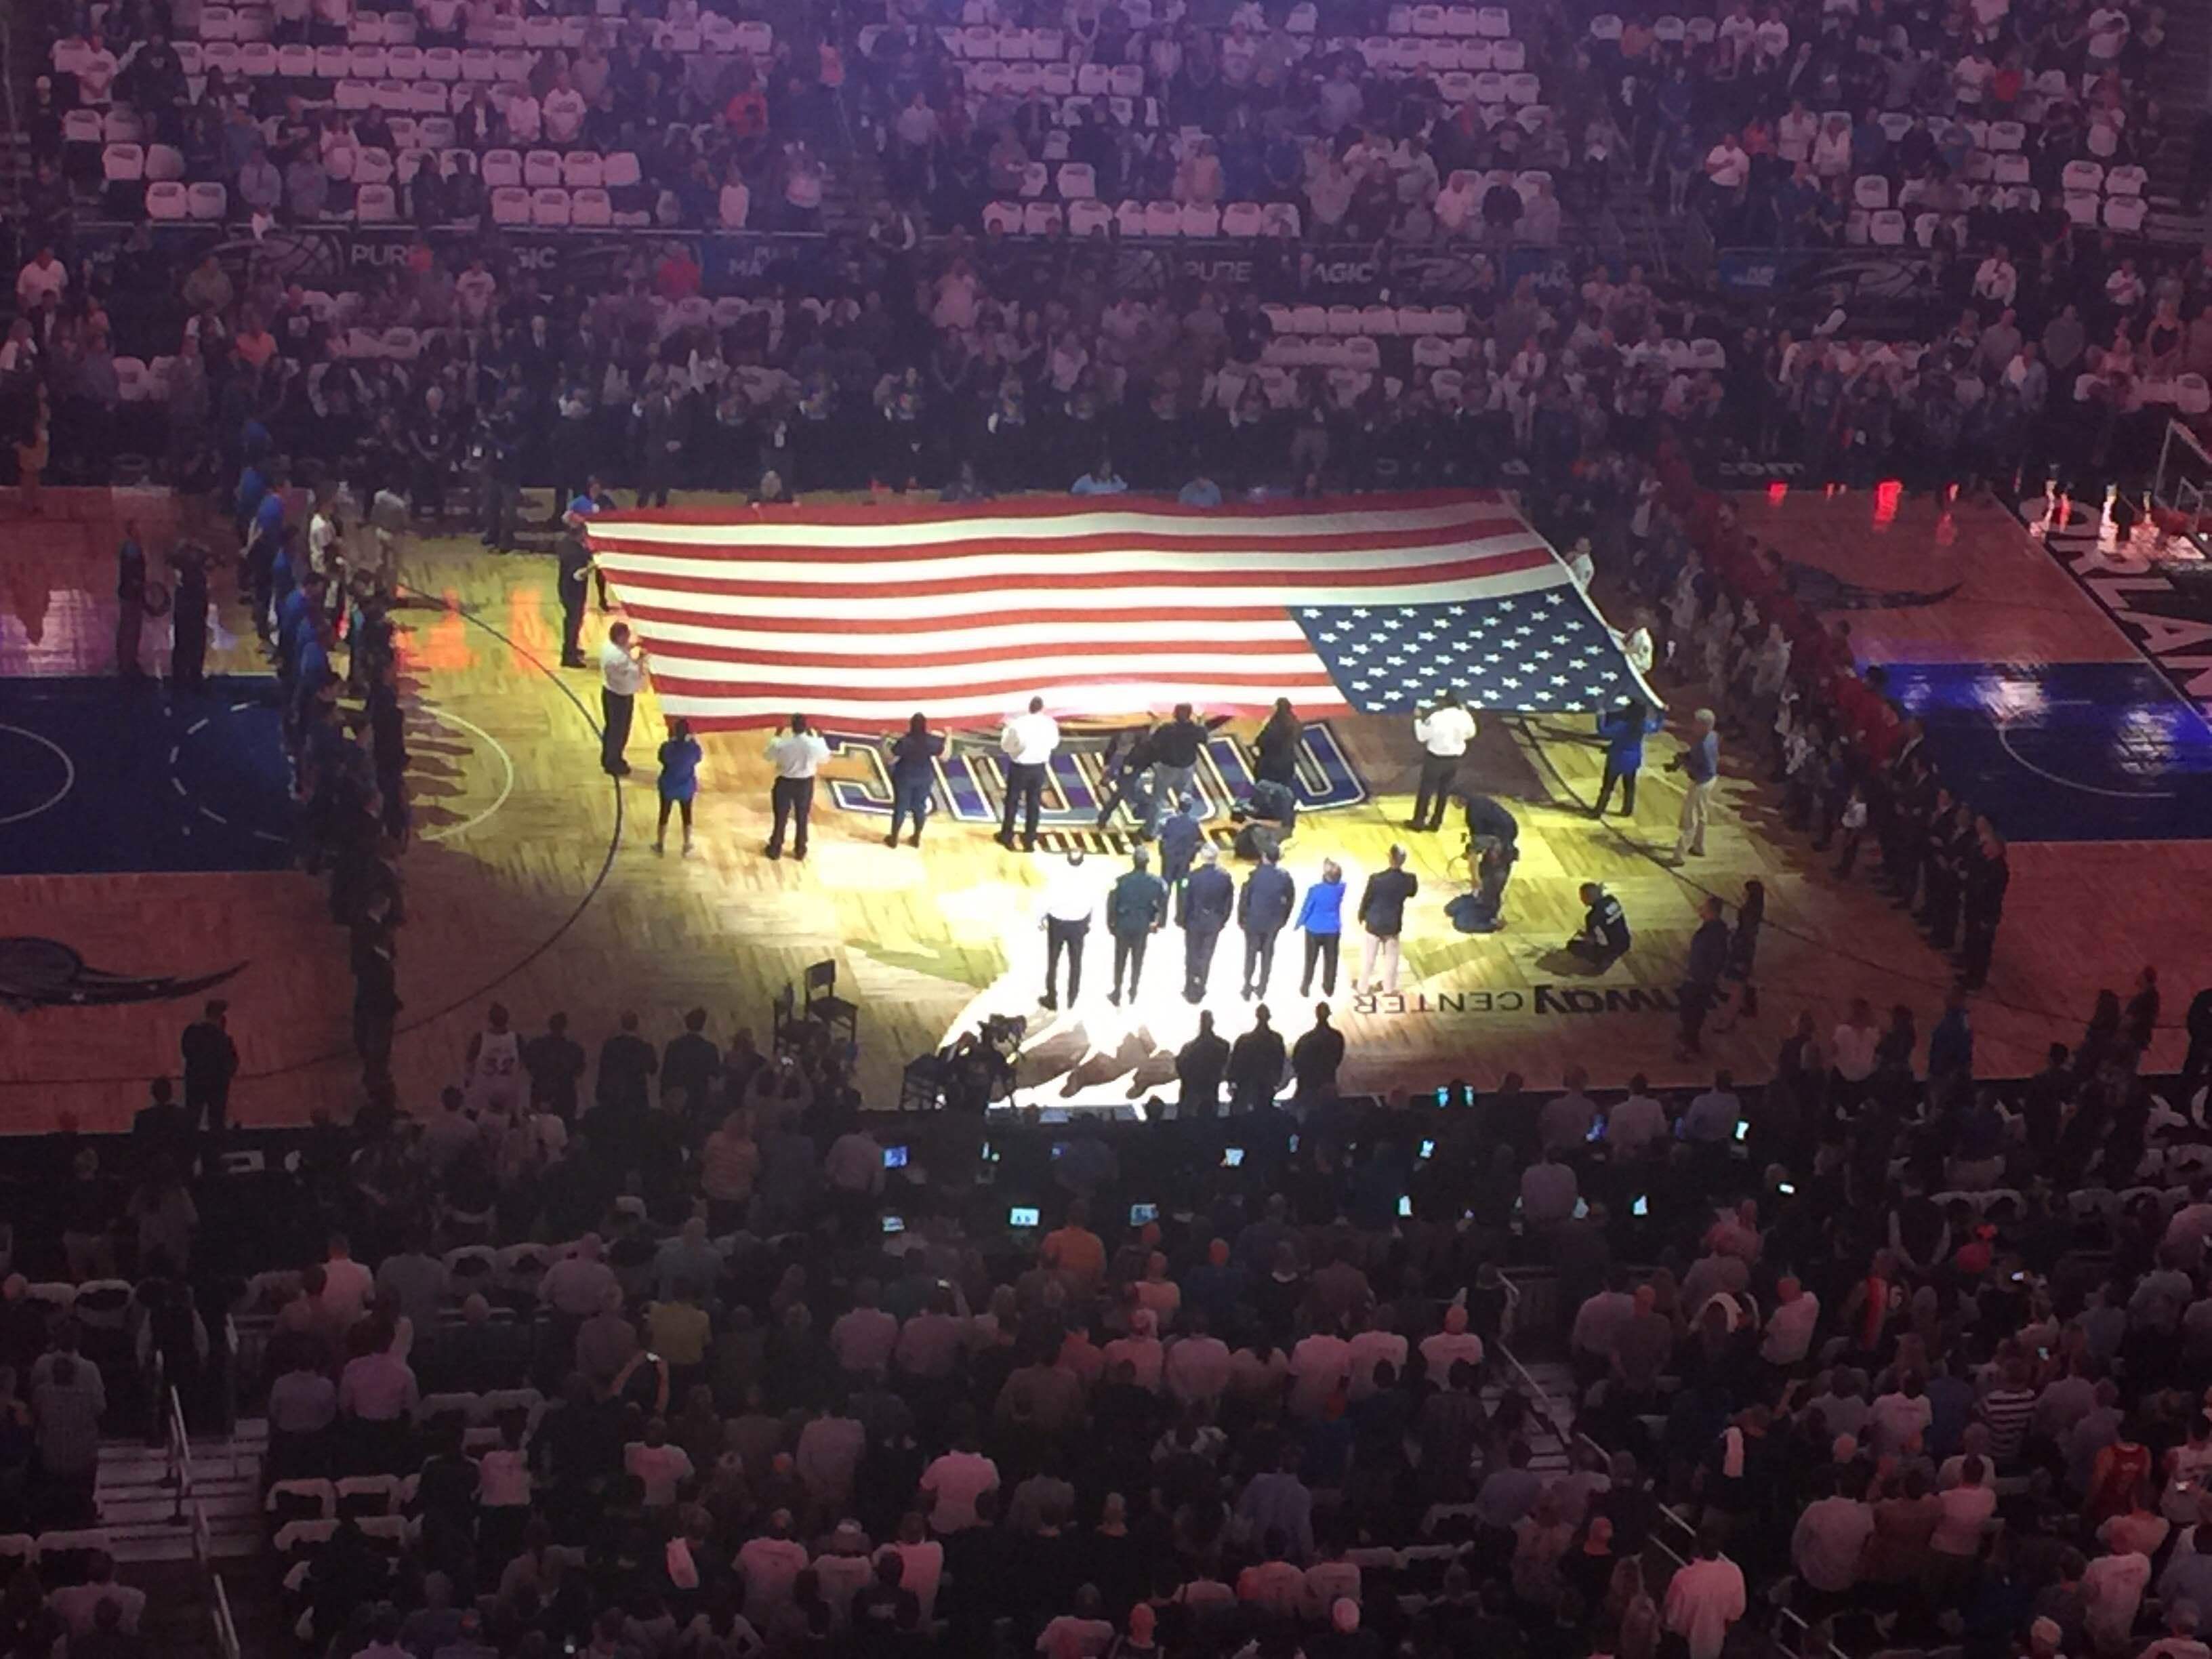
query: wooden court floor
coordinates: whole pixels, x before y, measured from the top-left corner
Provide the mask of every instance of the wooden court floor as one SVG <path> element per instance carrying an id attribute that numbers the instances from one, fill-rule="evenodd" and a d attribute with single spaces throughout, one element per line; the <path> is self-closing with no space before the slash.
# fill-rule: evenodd
<path id="1" fill-rule="evenodd" d="M 769 771 L 753 733 L 707 738 L 696 859 L 651 852 L 657 713 L 641 698 L 631 780 L 617 787 L 597 766 L 595 676 L 560 669 L 550 560 L 489 556 L 456 538 L 413 546 L 405 574 L 423 598 L 404 613 L 419 834 L 407 857 L 398 1073 L 404 1104 L 422 1109 L 454 1077 L 489 1000 L 503 1000 L 526 1031 L 559 1008 L 590 1047 L 633 1009 L 658 1041 L 696 1004 L 720 1037 L 749 1026 L 764 1041 L 776 992 L 825 958 L 860 1012 L 863 1084 L 872 1103 L 893 1103 L 902 1063 L 992 1008 L 1030 1008 L 1042 978 L 1042 858 L 1002 852 L 984 826 L 935 820 L 921 851 L 883 846 L 884 820 L 818 802 L 808 861 L 765 860 Z M 1831 1025 L 1851 995 L 1910 1004 L 1930 1024 L 1951 977 L 1948 964 L 1864 879 L 1845 884 L 1779 822 L 1772 794 L 1730 756 L 1706 858 L 1668 868 L 1680 787 L 1663 769 L 1678 739 L 1656 739 L 1636 819 L 1589 817 L 1601 761 L 1580 720 L 1486 718 L 1468 771 L 1519 816 L 1522 852 L 1499 934 L 1458 934 L 1442 908 L 1468 882 L 1459 833 L 1407 834 L 1417 750 L 1401 721 L 1374 716 L 1334 725 L 1366 801 L 1305 818 L 1285 860 L 1302 885 L 1327 855 L 1341 862 L 1353 890 L 1403 837 L 1423 887 L 1408 923 L 1401 998 L 1334 1000 L 1349 1041 L 1349 1087 L 1421 1089 L 1458 1076 L 1490 1086 L 1510 1069 L 1543 1087 L 1580 1064 L 1601 1084 L 1691 1082 L 1721 1065 L 1757 1078 L 1802 1008 Z M 297 873 L 41 875 L 0 870 L 0 933 L 65 940 L 100 966 L 180 975 L 242 961 L 227 990 L 246 1068 L 232 1109 L 240 1121 L 293 1122 L 356 1105 L 343 945 L 314 881 Z M 2001 507 L 1904 502 L 1883 517 L 1866 495 L 1745 499 L 1746 512 L 1790 559 L 1860 587 L 1947 594 L 1936 603 L 1852 611 L 1863 659 L 2029 662 L 2112 659 L 2130 647 Z M 1992 1074 L 2033 1070 L 2048 1041 L 2075 1036 L 2094 992 L 2159 963 L 2172 1020 L 2212 971 L 2212 844 L 2168 841 L 2014 843 L 2012 890 L 1989 988 L 1975 1002 L 1980 1066 Z M 116 1008 L 0 1009 L 0 1126 L 120 1127 L 197 1005 L 148 1001 Z M 0 524 L 0 677 L 112 672 L 114 506 L 63 499 L 59 521 Z M 1752 876 L 1769 890 L 1759 1016 L 1709 1033 L 1702 1060 L 1679 1062 L 1667 1007 L 1703 895 L 1734 901 Z M 1079 1014 L 1040 1034 L 1027 1099 L 1049 1105 L 1077 1080 L 1150 1083 L 1180 1037 L 1173 1012 L 1138 1030 L 1104 1014 L 1109 946 L 1097 933 Z M 1559 948 L 1580 918 L 1577 884 L 1608 883 L 1636 927 L 1636 950 L 1601 980 L 1579 977 Z M 252 669 L 251 635 L 224 575 L 216 668 Z M 1303 1028 L 1294 939 L 1285 942 L 1270 994 L 1279 1026 Z M 1213 1005 L 1230 1035 L 1242 1028 L 1233 934 L 1215 964 Z M 1172 930 L 1156 946 L 1147 995 L 1175 976 L 1181 943 Z M 127 503 L 158 536 L 155 501 Z M 610 619 L 593 610 L 586 643 L 595 647 Z M 824 774 L 859 778 L 860 763 L 844 757 Z M 1123 862 L 1099 855 L 1102 884 Z"/>

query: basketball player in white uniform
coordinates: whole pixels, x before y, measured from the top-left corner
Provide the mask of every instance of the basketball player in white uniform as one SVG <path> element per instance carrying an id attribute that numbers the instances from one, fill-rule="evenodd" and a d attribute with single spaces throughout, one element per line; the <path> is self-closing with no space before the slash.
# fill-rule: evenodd
<path id="1" fill-rule="evenodd" d="M 523 1102 L 524 1079 L 519 1034 L 511 1028 L 508 1013 L 504 1006 L 495 1003 L 488 1009 L 488 1028 L 471 1039 L 469 1052 L 471 1106 L 481 1120 L 489 1112 L 507 1116 Z"/>

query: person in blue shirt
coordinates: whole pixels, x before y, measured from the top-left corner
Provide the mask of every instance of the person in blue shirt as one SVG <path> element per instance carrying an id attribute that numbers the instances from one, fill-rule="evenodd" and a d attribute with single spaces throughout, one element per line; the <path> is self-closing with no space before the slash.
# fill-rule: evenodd
<path id="1" fill-rule="evenodd" d="M 893 743 L 890 776 L 893 793 L 892 823 L 884 844 L 896 847 L 904 819 L 910 817 L 914 824 L 910 845 L 919 848 L 925 821 L 933 806 L 936 759 L 944 753 L 945 738 L 928 730 L 926 716 L 919 711 L 912 714 L 908 729 Z"/>
<path id="2" fill-rule="evenodd" d="M 584 489 L 568 501 L 563 512 L 562 521 L 580 537 L 583 523 L 599 514 L 614 512 L 617 504 L 596 473 L 588 475 Z M 611 609 L 605 572 L 594 562 L 590 568 L 594 580 L 599 609 L 603 614 Z"/>
<path id="3" fill-rule="evenodd" d="M 296 557 L 296 531 L 288 525 L 278 532 L 271 554 L 268 614 L 280 635 L 284 601 L 296 591 L 299 573 L 304 563 Z"/>
<path id="4" fill-rule="evenodd" d="M 694 854 L 693 816 L 702 749 L 692 735 L 687 720 L 672 720 L 667 739 L 659 746 L 658 788 L 659 802 L 656 838 L 652 849 L 657 856 L 664 854 L 666 828 L 672 809 L 680 809 L 684 831 L 682 857 L 690 858 Z"/>
<path id="5" fill-rule="evenodd" d="M 246 589 L 252 597 L 255 633 L 261 635 L 261 644 L 268 644 L 276 600 L 276 549 L 283 545 L 283 468 L 270 466 L 270 485 L 249 517 L 240 516 L 246 530 Z"/>
<path id="6" fill-rule="evenodd" d="M 1586 910 L 1582 930 L 1566 942 L 1566 950 L 1591 966 L 1593 971 L 1601 972 L 1626 954 L 1632 943 L 1632 936 L 1622 905 L 1599 883 L 1583 882 L 1578 890 Z"/>
<path id="7" fill-rule="evenodd" d="M 1310 994 L 1317 963 L 1321 966 L 1323 995 L 1334 995 L 1341 939 L 1345 885 L 1341 868 L 1334 860 L 1324 860 L 1319 881 L 1308 885 L 1293 926 L 1305 933 L 1304 967 L 1299 994 L 1302 998 Z"/>
<path id="8" fill-rule="evenodd" d="M 1642 763 L 1645 738 L 1662 729 L 1664 719 L 1637 696 L 1624 696 L 1618 707 L 1597 716 L 1595 729 L 1606 745 L 1603 779 L 1591 816 L 1602 817 L 1617 783 L 1622 789 L 1624 814 L 1632 818 L 1635 813 L 1638 781 Z"/>
<path id="9" fill-rule="evenodd" d="M 1127 485 L 1116 473 L 1109 458 L 1102 455 L 1091 471 L 1079 477 L 1071 487 L 1071 493 L 1077 495 L 1118 495 L 1127 492 Z"/>
<path id="10" fill-rule="evenodd" d="M 1178 495 L 1178 503 L 1183 506 L 1203 508 L 1218 507 L 1222 504 L 1223 497 L 1218 484 L 1202 470 L 1183 486 Z"/>
<path id="11" fill-rule="evenodd" d="M 126 678 L 139 678 L 144 672 L 140 659 L 143 624 L 146 610 L 147 562 L 134 522 L 126 522 L 118 553 L 118 612 L 116 650 L 118 673 Z"/>
<path id="12" fill-rule="evenodd" d="M 308 710 L 325 685 L 334 682 L 331 655 L 336 640 L 329 623 L 318 615 L 305 619 L 300 629 L 296 665 L 291 696 L 292 727 L 295 741 L 308 725 Z"/>
<path id="13" fill-rule="evenodd" d="M 1176 803 L 1176 810 L 1160 824 L 1158 837 L 1161 861 L 1160 878 L 1171 888 L 1178 888 L 1188 876 L 1205 836 L 1199 820 L 1195 798 L 1187 796 Z"/>
<path id="14" fill-rule="evenodd" d="M 234 518 L 237 529 L 242 538 L 256 524 L 258 509 L 270 490 L 269 482 L 258 464 L 249 462 L 241 470 L 234 496 Z"/>
<path id="15" fill-rule="evenodd" d="M 1928 1052 L 1928 1075 L 1931 1081 L 1972 1079 L 1973 1068 L 1973 1036 L 1966 994 L 1964 989 L 1954 986 L 1947 995 L 1945 1011 L 1931 1031 Z"/>
<path id="16" fill-rule="evenodd" d="M 1679 864 L 1687 856 L 1703 856 L 1711 797 L 1717 782 L 1718 766 L 1718 744 L 1714 712 L 1709 708 L 1699 708 L 1693 716 L 1693 734 L 1684 752 L 1668 763 L 1668 769 L 1685 772 L 1688 785 L 1682 806 L 1674 860 Z"/>
<path id="17" fill-rule="evenodd" d="M 276 635 L 276 665 L 280 683 L 289 690 L 295 684 L 302 640 L 323 611 L 324 577 L 311 573 L 306 586 L 289 588 L 277 602 Z"/>

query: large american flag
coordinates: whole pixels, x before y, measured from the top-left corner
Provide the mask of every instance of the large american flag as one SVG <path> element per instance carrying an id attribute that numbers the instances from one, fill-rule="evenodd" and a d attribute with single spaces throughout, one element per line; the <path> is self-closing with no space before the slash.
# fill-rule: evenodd
<path id="1" fill-rule="evenodd" d="M 588 544 L 652 655 L 651 673 L 664 713 L 706 730 L 774 726 L 794 712 L 865 731 L 901 726 L 915 710 L 950 724 L 996 721 L 1036 694 L 1059 715 L 1132 716 L 1188 701 L 1215 712 L 1261 712 L 1287 696 L 1304 717 L 1401 710 L 1449 687 L 1480 708 L 1553 712 L 1601 707 L 1635 684 L 1616 642 L 1554 551 L 1496 492 L 1429 492 L 1195 508 L 1132 497 L 1032 497 L 964 505 L 848 505 L 606 513 L 588 524 Z"/>

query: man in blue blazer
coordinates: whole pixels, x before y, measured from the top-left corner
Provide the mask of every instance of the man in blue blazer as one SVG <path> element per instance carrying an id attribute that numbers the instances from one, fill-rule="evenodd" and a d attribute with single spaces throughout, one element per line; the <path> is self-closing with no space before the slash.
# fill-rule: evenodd
<path id="1" fill-rule="evenodd" d="M 1295 910 L 1295 882 L 1280 866 L 1280 848 L 1271 842 L 1267 845 L 1261 863 L 1246 878 L 1238 897 L 1237 918 L 1246 939 L 1242 996 L 1247 1001 L 1267 993 L 1277 937 Z"/>
<path id="2" fill-rule="evenodd" d="M 1178 897 L 1178 921 L 1186 935 L 1186 1000 L 1195 1005 L 1204 999 L 1219 933 L 1230 921 L 1236 905 L 1235 881 L 1218 866 L 1218 849 L 1208 844 L 1200 850 L 1198 865 L 1181 887 Z"/>

